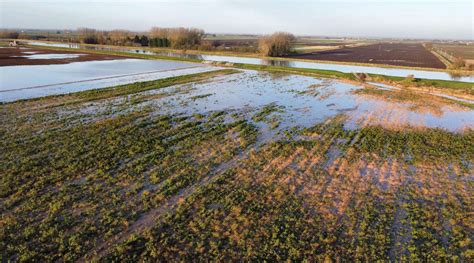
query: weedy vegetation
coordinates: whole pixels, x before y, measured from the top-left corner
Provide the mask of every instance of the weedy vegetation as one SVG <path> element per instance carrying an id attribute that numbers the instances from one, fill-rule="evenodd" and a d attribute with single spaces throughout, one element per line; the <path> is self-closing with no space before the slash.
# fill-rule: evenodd
<path id="1" fill-rule="evenodd" d="M 461 133 L 440 129 L 407 127 L 399 131 L 379 126 L 345 127 L 345 114 L 340 114 L 308 127 L 293 127 L 283 131 L 286 136 L 263 142 L 257 123 L 265 123 L 276 129 L 285 109 L 277 104 L 269 104 L 248 113 L 240 109 L 165 115 L 162 106 L 143 103 L 169 99 L 171 95 L 182 91 L 165 88 L 181 84 L 197 82 L 232 73 L 236 70 L 220 70 L 147 82 L 2 104 L 0 123 L 0 250 L 3 261 L 67 261 L 86 260 L 109 261 L 192 261 L 197 258 L 207 261 L 305 261 L 453 261 L 468 262 L 474 260 L 474 225 L 472 219 L 474 203 L 474 131 L 467 129 Z M 373 96 L 392 96 L 393 100 L 417 99 L 406 93 L 393 95 L 367 89 L 360 92 Z M 204 99 L 212 94 L 188 97 L 190 101 Z"/>

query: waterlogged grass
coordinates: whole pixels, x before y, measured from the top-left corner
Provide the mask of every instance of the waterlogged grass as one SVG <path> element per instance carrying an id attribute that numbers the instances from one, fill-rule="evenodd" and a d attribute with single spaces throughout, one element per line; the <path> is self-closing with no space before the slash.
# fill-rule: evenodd
<path id="1" fill-rule="evenodd" d="M 438 80 L 420 79 L 416 79 L 407 83 L 406 78 L 373 74 L 367 74 L 376 81 L 392 83 L 410 87 L 433 87 L 459 92 L 463 94 L 474 95 L 474 84 L 467 82 Z M 301 68 L 292 68 L 276 66 L 260 65 L 243 64 L 235 63 L 234 67 L 243 69 L 258 70 L 272 72 L 282 72 L 315 76 L 321 77 L 345 79 L 355 81 L 357 80 L 354 74 L 330 70 L 311 69 Z"/>
<path id="2" fill-rule="evenodd" d="M 152 111 L 142 110 L 86 124 L 71 125 L 70 121 L 50 120 L 47 112 L 40 116 L 35 116 L 15 132 L 2 129 L 1 157 L 2 163 L 0 170 L 2 175 L 1 193 L 2 205 L 2 229 L 0 246 L 4 258 L 15 258 L 21 261 L 42 260 L 47 261 L 64 260 L 68 261 L 80 258 L 98 243 L 124 231 L 144 214 L 184 189 L 191 187 L 205 177 L 220 164 L 231 159 L 252 144 L 256 140 L 255 128 L 241 119 L 224 124 L 222 120 L 195 120 L 191 117 L 152 116 Z M 32 131 L 39 124 L 44 131 L 37 133 Z M 44 117 L 49 121 L 43 126 Z"/>
<path id="3" fill-rule="evenodd" d="M 96 89 L 83 91 L 70 94 L 49 96 L 40 98 L 23 100 L 23 101 L 30 102 L 36 100 L 41 102 L 45 99 L 54 98 L 62 103 L 55 103 L 54 106 L 60 106 L 91 101 L 104 99 L 137 93 L 149 90 L 154 90 L 174 85 L 205 80 L 216 76 L 239 73 L 237 70 L 229 69 L 225 69 L 223 70 L 218 70 L 209 72 L 192 74 L 161 79 L 153 81 L 133 83 L 134 84 L 128 84 L 106 88 Z M 21 101 L 17 101 L 16 103 L 21 103 Z"/>
<path id="4" fill-rule="evenodd" d="M 463 178 L 472 174 L 472 167 L 460 172 L 455 178 L 449 178 L 447 174 L 463 165 L 457 161 L 467 157 L 472 164 L 474 136 L 472 132 L 464 135 L 454 135 L 441 130 L 408 130 L 404 132 L 388 131 L 378 127 L 347 131 L 340 122 L 336 121 L 301 130 L 301 135 L 314 139 L 296 139 L 271 143 L 257 152 L 251 153 L 241 165 L 225 172 L 214 182 L 204 187 L 186 200 L 173 212 L 162 216 L 153 228 L 140 235 L 135 235 L 118 245 L 105 257 L 105 261 L 121 261 L 146 259 L 167 261 L 200 259 L 215 260 L 323 261 L 330 260 L 393 261 L 398 260 L 423 261 L 452 260 L 469 261 L 473 259 L 472 225 L 468 217 L 473 205 L 472 187 L 467 189 Z M 440 162 L 451 165 L 436 167 Z"/>
<path id="5" fill-rule="evenodd" d="M 334 78 L 339 78 L 344 79 L 355 80 L 354 74 L 350 73 L 345 73 L 337 71 L 329 70 L 312 69 L 300 68 L 293 68 L 277 66 L 261 65 L 244 64 L 240 63 L 234 63 L 234 67 L 243 69 L 256 70 L 271 72 L 278 72 L 298 74 L 306 74 L 314 76 Z"/>
<path id="6" fill-rule="evenodd" d="M 459 92 L 463 94 L 474 95 L 474 87 L 473 83 L 457 81 L 435 80 L 424 79 L 416 78 L 411 81 L 407 81 L 407 79 L 402 77 L 388 76 L 382 75 L 370 74 L 368 75 L 377 81 L 388 82 L 393 82 L 393 83 L 408 87 L 432 87 L 445 89 L 451 91 Z"/>
<path id="7" fill-rule="evenodd" d="M 375 88 L 366 87 L 362 89 L 355 90 L 354 93 L 360 95 L 362 94 L 372 96 L 377 98 L 383 100 L 402 103 L 409 103 L 413 105 L 413 107 L 420 107 L 435 108 L 440 110 L 440 106 L 452 104 L 455 104 L 472 109 L 474 109 L 474 104 L 472 103 L 446 98 L 433 95 L 426 94 L 405 89 L 399 90 L 386 90 Z"/>
<path id="8" fill-rule="evenodd" d="M 274 103 L 273 103 L 263 107 L 261 110 L 252 116 L 252 121 L 257 122 L 263 122 L 268 123 L 271 129 L 275 129 L 279 126 L 281 121 L 281 117 L 273 114 L 276 113 L 285 111 L 283 106 L 279 106 Z"/>
<path id="9" fill-rule="evenodd" d="M 0 181 L 0 250 L 5 261 L 68 261 L 83 260 L 116 261 L 192 261 L 198 258 L 204 261 L 378 261 L 454 261 L 469 262 L 474 260 L 473 222 L 474 131 L 468 129 L 459 134 L 440 129 L 417 128 L 391 129 L 375 126 L 347 129 L 344 124 L 347 116 L 338 115 L 308 128 L 291 127 L 281 132 L 287 136 L 259 142 L 261 134 L 255 123 L 265 123 L 273 128 L 285 109 L 277 104 L 268 104 L 250 112 L 241 109 L 194 112 L 190 114 L 164 114 L 163 107 L 143 102 L 169 99 L 172 94 L 186 94 L 186 90 L 169 89 L 161 93 L 161 89 L 178 84 L 200 81 L 236 71 L 224 70 L 102 89 L 4 104 L 0 106 Z M 207 93 L 188 97 L 188 101 L 203 100 L 211 95 Z M 407 101 L 413 97 L 403 94 L 392 98 Z"/>

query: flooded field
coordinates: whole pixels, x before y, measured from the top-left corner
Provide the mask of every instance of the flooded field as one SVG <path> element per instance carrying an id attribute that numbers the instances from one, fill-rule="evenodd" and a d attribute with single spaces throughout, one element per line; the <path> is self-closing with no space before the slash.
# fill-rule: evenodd
<path id="1" fill-rule="evenodd" d="M 3 248 L 5 258 L 28 261 L 87 260 L 120 261 L 168 261 L 202 259 L 210 261 L 257 261 L 261 258 L 322 261 L 329 260 L 432 261 L 436 259 L 468 261 L 472 260 L 474 226 L 471 220 L 474 204 L 474 109 L 469 105 L 430 94 L 368 83 L 361 84 L 294 75 L 218 69 L 213 71 L 51 97 L 22 101 L 0 105 L 0 144 L 1 204 L 1 239 L 12 245 Z"/>
<path id="2" fill-rule="evenodd" d="M 31 55 L 21 56 L 21 57 L 29 59 L 64 59 L 73 58 L 77 58 L 86 54 L 33 54 Z"/>
<path id="3" fill-rule="evenodd" d="M 422 127 L 446 129 L 452 131 L 461 131 L 474 128 L 474 111 L 470 109 L 434 96 L 417 94 L 404 91 L 385 91 L 373 88 L 342 83 L 335 80 L 321 79 L 296 75 L 261 73 L 253 71 L 243 71 L 242 73 L 226 76 L 202 83 L 185 84 L 181 86 L 175 86 L 155 91 L 134 94 L 131 99 L 144 102 L 135 104 L 135 107 L 153 106 L 159 109 L 159 114 L 207 114 L 214 111 L 232 111 L 254 113 L 255 109 L 269 108 L 268 116 L 276 130 L 287 130 L 293 127 L 308 127 L 332 117 L 343 114 L 347 117 L 344 123 L 346 128 L 358 128 L 365 125 L 381 125 L 387 128 Z M 123 98 L 115 102 L 108 102 L 106 109 L 110 110 L 115 104 L 123 108 Z M 147 100 L 146 98 L 175 93 L 159 99 Z"/>
<path id="4" fill-rule="evenodd" d="M 69 51 L 55 51 L 38 48 L 16 47 L 4 47 L 0 49 L 0 67 L 24 65 L 41 65 L 62 64 L 66 64 L 74 62 L 94 61 L 105 60 L 114 60 L 123 59 L 124 57 L 108 55 L 90 54 L 74 52 L 73 50 Z"/>
<path id="5" fill-rule="evenodd" d="M 156 60 L 128 59 L 96 61 L 75 62 L 67 64 L 45 65 L 35 65 L 0 67 L 1 82 L 0 89 L 0 102 L 6 102 L 21 99 L 32 98 L 50 95 L 61 94 L 90 89 L 102 88 L 111 86 L 155 79 L 193 73 L 204 72 L 217 69 L 216 68 L 193 63 Z M 54 57 L 58 58 L 59 54 L 41 54 L 44 56 Z"/>
<path id="6" fill-rule="evenodd" d="M 31 45 L 45 46 L 62 47 L 74 49 L 82 48 L 89 49 L 111 51 L 117 51 L 131 53 L 147 54 L 152 55 L 154 54 L 175 57 L 180 57 L 210 61 L 253 64 L 258 65 L 271 65 L 298 68 L 303 68 L 329 70 L 334 70 L 346 73 L 350 73 L 359 72 L 373 74 L 379 74 L 389 76 L 406 77 L 413 74 L 415 78 L 420 78 L 438 80 L 453 80 L 467 82 L 474 82 L 474 75 L 462 76 L 439 71 L 421 70 L 363 66 L 336 64 L 309 62 L 299 61 L 277 60 L 256 58 L 231 56 L 209 55 L 200 55 L 166 52 L 157 52 L 141 49 L 113 48 L 101 46 L 82 46 L 78 44 L 59 44 L 40 42 L 30 42 Z"/>

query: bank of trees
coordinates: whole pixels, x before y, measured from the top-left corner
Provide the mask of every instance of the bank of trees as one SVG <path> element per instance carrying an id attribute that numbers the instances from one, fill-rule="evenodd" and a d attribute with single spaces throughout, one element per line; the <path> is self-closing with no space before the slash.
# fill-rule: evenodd
<path id="1" fill-rule="evenodd" d="M 186 28 L 182 27 L 172 28 L 153 27 L 148 32 L 136 32 L 120 29 L 106 31 L 89 28 L 79 28 L 75 31 L 62 32 L 58 31 L 53 38 L 41 31 L 39 36 L 34 36 L 29 33 L 24 36 L 18 36 L 18 32 L 4 30 L 0 32 L 0 38 L 44 39 L 58 41 L 89 44 L 111 45 L 124 46 L 141 46 L 160 47 L 178 49 L 190 49 L 206 51 L 216 51 L 239 52 L 255 53 L 260 52 L 264 55 L 274 57 L 289 54 L 296 37 L 290 33 L 282 32 L 277 32 L 271 35 L 267 35 L 260 38 L 251 37 L 250 39 L 219 39 L 213 38 L 205 39 L 206 34 L 204 30 L 196 28 Z"/>
<path id="2" fill-rule="evenodd" d="M 16 39 L 19 37 L 20 33 L 14 30 L 0 30 L 0 38 L 12 39 Z"/>
<path id="3" fill-rule="evenodd" d="M 162 28 L 154 27 L 148 32 L 140 36 L 129 31 L 125 30 L 100 31 L 88 28 L 82 28 L 78 29 L 78 34 L 79 42 L 89 44 L 127 45 L 136 45 L 156 47 L 170 47 L 178 49 L 187 48 L 191 49 L 198 48 L 205 34 L 203 30 L 194 28 Z"/>
<path id="4" fill-rule="evenodd" d="M 131 45 L 133 42 L 133 36 L 131 32 L 126 30 L 123 30 L 101 31 L 95 29 L 87 28 L 78 28 L 77 33 L 79 42 L 87 44 L 98 44 L 121 45 Z"/>
<path id="5" fill-rule="evenodd" d="M 155 27 L 150 30 L 149 35 L 153 46 L 164 47 L 170 47 L 178 49 L 183 48 L 196 48 L 200 45 L 205 33 L 202 29 L 192 28 L 163 28 Z"/>
<path id="6" fill-rule="evenodd" d="M 97 30 L 89 28 L 79 28 L 77 31 L 81 43 L 92 44 L 102 44 L 100 43 L 99 42 L 99 38 L 102 32 L 98 32 Z"/>
<path id="7" fill-rule="evenodd" d="M 262 37 L 259 41 L 259 49 L 262 54 L 266 56 L 276 57 L 277 56 L 282 56 L 288 54 L 291 50 L 292 45 L 295 40 L 295 36 L 293 34 L 285 32 L 276 32 L 274 34 Z"/>

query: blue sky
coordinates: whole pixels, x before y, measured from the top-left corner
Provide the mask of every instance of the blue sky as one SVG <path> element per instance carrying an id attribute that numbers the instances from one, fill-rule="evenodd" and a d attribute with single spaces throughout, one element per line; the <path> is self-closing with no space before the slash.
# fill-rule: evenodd
<path id="1" fill-rule="evenodd" d="M 179 26 L 203 28 L 206 32 L 221 33 L 240 33 L 263 34 L 281 30 L 300 35 L 383 37 L 466 39 L 474 39 L 474 13 L 473 0 L 323 0 L 210 0 L 141 0 L 135 1 L 89 0 L 0 0 L 0 28 L 74 29 L 78 27 L 91 27 L 101 29 L 113 29 L 146 30 L 153 26 L 174 27 Z"/>

